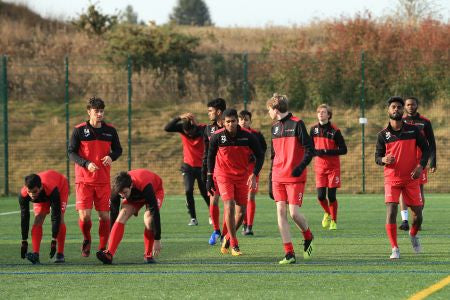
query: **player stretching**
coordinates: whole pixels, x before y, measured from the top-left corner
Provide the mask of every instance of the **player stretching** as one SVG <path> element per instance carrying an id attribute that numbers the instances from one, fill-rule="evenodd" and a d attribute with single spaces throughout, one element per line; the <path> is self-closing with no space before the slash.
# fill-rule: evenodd
<path id="1" fill-rule="evenodd" d="M 386 230 L 392 249 L 391 259 L 400 259 L 400 253 L 397 242 L 397 232 L 396 221 L 399 199 L 401 195 L 406 205 L 410 207 L 413 215 L 413 221 L 411 229 L 409 233 L 414 251 L 417 253 L 421 252 L 421 246 L 417 235 L 422 221 L 422 201 L 418 179 L 428 161 L 429 155 L 429 148 L 424 136 L 420 132 L 416 126 L 404 123 L 402 120 L 404 105 L 404 100 L 400 97 L 391 97 L 388 101 L 388 114 L 390 119 L 387 127 L 378 133 L 375 156 L 375 160 L 378 165 L 384 166 L 385 190 L 385 200 L 387 212 L 386 225 Z M 417 148 L 420 148 L 422 154 L 419 165 L 417 162 Z"/>
<path id="2" fill-rule="evenodd" d="M 431 121 L 418 113 L 417 110 L 419 104 L 419 100 L 414 97 L 410 97 L 405 100 L 405 111 L 406 115 L 402 116 L 404 121 L 410 124 L 416 125 L 425 137 L 428 143 L 430 151 L 430 162 L 429 167 L 430 173 L 434 173 L 436 170 L 436 145 L 433 131 Z M 409 230 L 408 215 L 408 210 L 406 205 L 405 207 L 404 201 L 400 198 L 401 215 L 402 219 L 402 223 L 399 228 L 406 231 Z M 424 169 L 420 177 L 420 187 L 423 205 L 425 205 L 424 188 L 424 184 L 428 183 L 427 168 Z M 417 155 L 420 160 L 420 151 L 419 149 Z"/>
<path id="3" fill-rule="evenodd" d="M 206 125 L 198 124 L 195 120 L 194 115 L 190 113 L 185 113 L 173 119 L 163 128 L 168 132 L 178 132 L 181 136 L 183 147 L 183 163 L 181 169 L 183 175 L 186 199 L 186 205 L 191 218 L 190 222 L 187 224 L 190 226 L 194 226 L 198 225 L 195 206 L 195 202 L 193 193 L 195 180 L 197 180 L 198 187 L 203 198 L 207 205 L 209 211 L 209 198 L 207 194 L 205 185 L 201 178 L 202 157 L 204 150 L 204 144 L 203 137 Z"/>
<path id="4" fill-rule="evenodd" d="M 97 252 L 97 258 L 105 264 L 111 264 L 114 256 L 124 234 L 124 229 L 126 223 L 132 215 L 137 216 L 140 209 L 145 205 L 146 209 L 144 215 L 144 261 L 147 263 L 154 263 L 154 257 L 160 253 L 161 247 L 160 239 L 161 239 L 160 209 L 164 199 L 164 193 L 162 180 L 158 175 L 145 169 L 138 169 L 127 172 L 121 172 L 115 177 L 113 185 L 113 194 L 111 200 L 111 222 L 113 223 L 107 250 Z M 122 197 L 122 207 L 119 213 L 120 201 Z"/>
<path id="5" fill-rule="evenodd" d="M 48 170 L 35 174 L 31 174 L 25 177 L 25 185 L 21 190 L 19 197 L 19 201 L 21 213 L 21 226 L 22 236 L 21 257 L 26 258 L 34 264 L 40 263 L 39 254 L 43 231 L 42 226 L 47 214 L 49 214 L 51 208 L 52 238 L 50 252 L 50 258 L 53 258 L 57 251 L 55 263 L 62 263 L 65 261 L 64 254 L 64 248 L 66 233 L 66 226 L 64 222 L 64 214 L 67 206 L 69 190 L 67 178 L 58 172 L 52 170 Z M 27 254 L 28 246 L 28 238 L 30 214 L 29 207 L 29 202 L 32 202 L 35 217 L 31 232 L 33 252 Z"/>
<path id="6" fill-rule="evenodd" d="M 332 112 L 331 108 L 325 104 L 320 104 L 317 109 L 318 123 L 311 127 L 310 134 L 313 143 L 315 158 L 314 168 L 315 172 L 317 193 L 319 202 L 325 212 L 322 221 L 322 227 L 331 230 L 337 230 L 337 218 L 338 202 L 336 196 L 337 188 L 341 187 L 340 164 L 339 155 L 345 155 L 348 151 L 343 137 L 340 130 L 333 124 L 331 124 Z M 328 202 L 327 199 L 327 187 L 328 189 Z"/>
<path id="7" fill-rule="evenodd" d="M 99 244 L 98 249 L 104 249 L 107 243 L 110 230 L 109 203 L 111 191 L 110 182 L 110 170 L 112 162 L 116 160 L 122 154 L 122 150 L 116 129 L 111 125 L 103 122 L 105 105 L 102 99 L 94 97 L 89 100 L 87 107 L 87 112 L 89 116 L 89 120 L 76 126 L 72 134 L 68 151 L 70 159 L 75 163 L 76 207 L 79 214 L 79 226 L 84 238 L 84 240 L 81 248 L 82 256 L 87 257 L 90 255 L 91 243 L 91 235 L 90 231 L 92 226 L 91 213 L 94 204 L 99 216 Z"/>
<path id="8" fill-rule="evenodd" d="M 255 197 L 258 190 L 259 180 L 259 176 L 257 176 L 256 181 L 256 188 L 249 188 L 247 204 L 246 212 L 246 216 L 243 222 L 243 235 L 253 235 L 253 224 L 256 208 Z M 239 114 L 239 125 L 243 128 L 247 129 L 253 133 L 257 139 L 261 147 L 264 156 L 267 149 L 267 145 L 263 135 L 262 136 L 261 132 L 251 128 L 252 118 L 252 113 L 246 110 L 242 110 Z M 250 173 L 249 172 L 249 176 L 253 170 L 255 162 L 255 157 L 251 154 L 250 161 L 251 165 L 249 169 Z"/>
<path id="9" fill-rule="evenodd" d="M 203 157 L 202 172 L 203 181 L 206 182 L 207 165 L 207 161 L 209 146 L 209 142 L 212 136 L 215 132 L 223 127 L 223 119 L 222 115 L 226 108 L 226 104 L 225 100 L 221 98 L 210 100 L 207 105 L 208 111 L 208 117 L 211 123 L 212 124 L 206 125 L 204 137 L 205 148 Z M 220 193 L 216 188 L 214 194 L 210 194 L 210 216 L 213 227 L 213 231 L 209 239 L 208 243 L 211 245 L 215 245 L 220 237 L 221 235 L 219 221 L 219 201 Z"/>
<path id="10" fill-rule="evenodd" d="M 256 184 L 256 179 L 262 167 L 264 161 L 264 157 L 259 143 L 254 135 L 249 131 L 238 126 L 238 117 L 236 109 L 228 109 L 223 112 L 224 120 L 224 128 L 215 132 L 210 141 L 208 157 L 207 190 L 212 193 L 216 188 L 214 184 L 213 176 L 216 178 L 217 186 L 224 204 L 224 214 L 228 233 L 224 237 L 221 249 L 222 254 L 228 253 L 231 245 L 231 254 L 234 256 L 242 255 L 237 242 L 236 231 L 242 223 L 246 210 L 247 194 L 249 187 L 255 188 Z M 252 152 L 256 159 L 253 171 L 249 177 L 249 169 L 251 166 L 249 162 L 249 157 Z"/>
<path id="11" fill-rule="evenodd" d="M 287 211 L 297 226 L 302 232 L 304 238 L 303 253 L 304 259 L 308 259 L 311 257 L 313 248 L 312 244 L 313 236 L 309 227 L 306 218 L 298 211 L 302 204 L 303 195 L 307 176 L 306 168 L 312 159 L 313 155 L 313 151 L 311 139 L 308 134 L 303 121 L 288 112 L 288 100 L 286 96 L 275 94 L 272 98 L 267 101 L 268 112 L 271 118 L 275 122 L 271 129 L 272 137 L 272 157 L 271 175 L 268 177 L 271 178 L 272 194 L 271 194 L 276 202 L 278 225 L 284 246 L 285 254 L 285 258 L 278 263 L 283 264 L 292 264 L 296 262 L 294 248 L 292 243 L 287 215 Z"/>

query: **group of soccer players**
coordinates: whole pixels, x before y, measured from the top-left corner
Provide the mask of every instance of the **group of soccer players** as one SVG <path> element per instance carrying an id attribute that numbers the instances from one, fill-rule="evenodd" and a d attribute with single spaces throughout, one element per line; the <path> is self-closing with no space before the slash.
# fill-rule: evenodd
<path id="1" fill-rule="evenodd" d="M 243 235 L 253 235 L 253 222 L 256 208 L 255 196 L 267 146 L 263 135 L 250 127 L 252 114 L 244 110 L 239 113 L 234 109 L 226 109 L 225 99 L 217 98 L 207 103 L 210 125 L 198 124 L 192 113 L 185 113 L 171 120 L 165 127 L 166 132 L 179 132 L 183 145 L 183 163 L 181 169 L 185 185 L 186 203 L 190 217 L 189 226 L 198 226 L 193 193 L 195 179 L 201 194 L 209 208 L 210 223 L 214 228 L 208 243 L 213 246 L 221 239 L 221 254 L 242 255 L 237 238 L 237 230 L 243 224 Z M 87 107 L 89 120 L 76 126 L 72 134 L 68 151 L 69 157 L 75 164 L 76 208 L 79 215 L 79 226 L 83 236 L 81 255 L 88 258 L 91 250 L 92 207 L 96 209 L 99 218 L 97 259 L 110 265 L 123 236 L 126 222 L 144 206 L 144 262 L 152 263 L 161 250 L 161 228 L 160 211 L 164 198 L 162 178 L 145 168 L 121 172 L 114 177 L 111 190 L 110 165 L 121 156 L 122 150 L 116 128 L 104 122 L 104 101 L 95 97 L 89 100 Z M 306 181 L 306 168 L 314 156 L 318 200 L 324 211 L 322 227 L 332 230 L 337 230 L 337 202 L 336 191 L 341 185 L 339 156 L 348 153 L 341 131 L 331 121 L 332 109 L 324 103 L 317 108 L 318 123 L 307 132 L 304 122 L 288 111 L 287 96 L 275 94 L 266 103 L 269 115 L 273 122 L 271 130 L 271 159 L 269 191 L 270 197 L 275 200 L 278 224 L 285 254 L 279 264 L 291 264 L 297 262 L 287 216 L 287 212 L 303 235 L 303 257 L 308 260 L 312 254 L 314 237 L 304 215 L 300 213 Z M 417 114 L 418 99 L 412 97 L 406 100 L 407 117 L 402 120 L 404 101 L 399 97 L 391 97 L 388 102 L 389 126 L 379 133 L 376 150 L 376 163 L 385 166 L 385 200 L 387 208 L 386 231 L 392 246 L 392 259 L 400 257 L 396 237 L 396 217 L 400 194 L 405 205 L 411 208 L 413 219 L 410 235 L 414 250 L 419 253 L 421 249 L 417 233 L 422 223 L 423 187 L 418 178 L 426 178 L 425 168 L 431 152 L 430 173 L 436 170 L 436 149 L 430 121 Z M 40 244 L 42 239 L 42 223 L 51 209 L 52 235 L 49 258 L 56 256 L 55 263 L 63 263 L 66 228 L 64 218 L 69 191 L 67 178 L 52 170 L 25 176 L 25 184 L 19 195 L 22 236 L 21 256 L 34 264 L 39 263 Z M 31 232 L 33 252 L 28 252 L 29 210 L 32 201 L 35 217 Z M 219 197 L 223 202 L 223 226 L 221 231 L 219 220 Z M 409 227 L 407 216 L 400 229 Z M 402 218 L 406 215 L 402 207 Z"/>

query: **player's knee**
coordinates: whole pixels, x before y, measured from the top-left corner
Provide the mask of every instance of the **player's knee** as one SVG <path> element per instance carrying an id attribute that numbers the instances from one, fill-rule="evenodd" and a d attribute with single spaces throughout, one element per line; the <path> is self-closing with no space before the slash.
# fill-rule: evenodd
<path id="1" fill-rule="evenodd" d="M 37 214 L 35 217 L 34 221 L 34 225 L 42 225 L 45 219 L 46 215 L 44 214 Z"/>
<path id="2" fill-rule="evenodd" d="M 186 197 L 193 197 L 193 189 L 189 189 L 185 190 L 185 193 Z"/>

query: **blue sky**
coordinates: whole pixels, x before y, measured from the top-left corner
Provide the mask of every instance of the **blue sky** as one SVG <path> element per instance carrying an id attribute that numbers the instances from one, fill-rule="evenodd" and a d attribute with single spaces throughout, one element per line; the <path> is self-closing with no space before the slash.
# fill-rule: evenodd
<path id="1" fill-rule="evenodd" d="M 209 8 L 212 19 L 216 26 L 223 27 L 252 27 L 277 26 L 289 26 L 306 24 L 315 19 L 336 18 L 343 16 L 353 16 L 357 13 L 369 10 L 375 18 L 388 14 L 394 10 L 398 1 L 394 0 L 265 0 L 204 0 Z M 168 17 L 178 0 L 74 0 L 70 1 L 52 0 L 7 0 L 4 2 L 13 2 L 24 3 L 43 16 L 66 19 L 75 18 L 92 3 L 96 3 L 103 13 L 112 14 L 124 9 L 129 3 L 138 14 L 139 19 L 147 22 L 152 20 L 159 24 L 168 22 Z M 449 19 L 450 0 L 433 0 L 441 9 L 441 14 L 444 20 Z"/>

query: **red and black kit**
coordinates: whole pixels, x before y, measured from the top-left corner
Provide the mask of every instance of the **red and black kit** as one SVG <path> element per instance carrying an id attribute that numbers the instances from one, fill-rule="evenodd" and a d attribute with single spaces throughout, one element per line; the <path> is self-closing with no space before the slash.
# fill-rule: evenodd
<path id="1" fill-rule="evenodd" d="M 238 124 L 236 134 L 233 138 L 224 128 L 223 128 L 215 132 L 215 133 L 211 138 L 209 145 L 208 160 L 207 164 L 209 173 L 214 173 L 214 176 L 220 176 L 232 179 L 233 180 L 241 180 L 249 175 L 249 158 L 252 152 L 256 159 L 255 166 L 253 170 L 254 175 L 258 175 L 262 167 L 264 160 L 264 156 L 259 143 L 254 134 L 252 134 L 249 130 L 242 128 Z"/>
<path id="2" fill-rule="evenodd" d="M 132 187 L 130 197 L 126 199 L 129 203 L 145 201 L 145 203 L 152 216 L 154 228 L 152 228 L 155 240 L 161 240 L 161 228 L 160 215 L 156 193 L 163 190 L 162 180 L 159 176 L 145 169 L 136 169 L 128 172 L 132 179 L 133 186 Z M 119 214 L 120 204 L 122 199 L 120 195 L 114 193 L 111 197 L 110 218 L 112 227 L 115 222 Z"/>
<path id="3" fill-rule="evenodd" d="M 204 136 L 204 151 L 202 165 L 202 177 L 203 175 L 206 180 L 207 166 L 208 158 L 209 146 L 210 140 L 216 131 L 223 128 L 217 124 L 217 122 L 212 123 L 214 124 L 210 124 L 205 127 Z"/>
<path id="4" fill-rule="evenodd" d="M 417 126 L 420 131 L 425 137 L 428 143 L 430 152 L 430 168 L 436 168 L 436 144 L 434 135 L 431 123 L 431 121 L 418 113 L 414 116 L 410 116 L 404 117 L 404 121 L 409 124 Z M 418 157 L 420 157 L 420 152 L 418 152 Z"/>
<path id="5" fill-rule="evenodd" d="M 196 128 L 191 135 L 187 135 L 183 130 L 183 126 L 180 122 L 182 118 L 176 117 L 169 122 L 165 127 L 165 131 L 170 132 L 178 132 L 181 136 L 183 147 L 183 162 L 188 165 L 192 167 L 202 167 L 202 158 L 204 151 L 204 142 L 203 137 L 205 132 L 206 124 L 200 124 L 195 126 Z"/>
<path id="6" fill-rule="evenodd" d="M 22 240 L 27 240 L 28 238 L 30 214 L 30 202 L 35 203 L 39 203 L 50 202 L 51 212 L 52 233 L 52 237 L 56 238 L 58 234 L 61 220 L 61 191 L 68 187 L 63 185 L 67 179 L 62 175 L 54 171 L 48 171 L 37 173 L 41 179 L 42 187 L 43 187 L 37 199 L 33 200 L 27 193 L 27 188 L 23 186 L 19 195 L 19 202 L 21 213 L 21 224 Z"/>
<path id="7" fill-rule="evenodd" d="M 112 125 L 102 122 L 101 128 L 95 128 L 90 125 L 89 121 L 76 125 L 72 134 L 68 150 L 69 157 L 75 164 L 75 183 L 82 183 L 95 185 L 110 184 L 110 166 L 104 166 L 101 161 L 104 156 L 110 156 L 113 161 L 117 160 L 122 153 L 122 149 L 116 129 Z M 95 172 L 90 172 L 87 167 L 91 161 L 101 169 Z"/>
<path id="8" fill-rule="evenodd" d="M 343 137 L 339 128 L 329 122 L 323 125 L 319 123 L 311 127 L 310 131 L 315 157 L 315 168 L 316 172 L 319 171 L 331 169 L 340 169 L 340 162 L 339 155 L 345 155 L 347 152 L 347 148 Z"/>
<path id="9" fill-rule="evenodd" d="M 303 121 L 289 113 L 289 114 L 282 119 L 277 121 L 272 127 L 272 152 L 271 156 L 272 160 L 271 175 L 271 181 L 276 182 L 287 183 L 306 182 L 307 173 L 306 168 L 313 158 L 313 149 L 311 139 L 307 131 Z M 297 168 L 302 171 L 299 177 L 292 176 L 293 171 Z"/>
<path id="10" fill-rule="evenodd" d="M 422 153 L 420 164 L 424 168 L 427 164 L 430 152 L 428 144 L 424 137 L 416 126 L 405 123 L 403 123 L 401 130 L 395 131 L 390 124 L 378 134 L 375 156 L 375 160 L 378 165 L 384 166 L 384 170 L 385 182 L 396 183 L 403 183 L 411 180 L 411 173 L 417 165 L 417 160 L 416 155 L 417 151 L 417 147 L 419 147 Z M 386 165 L 382 162 L 382 158 L 388 154 L 394 155 L 395 161 L 393 164 Z"/>

